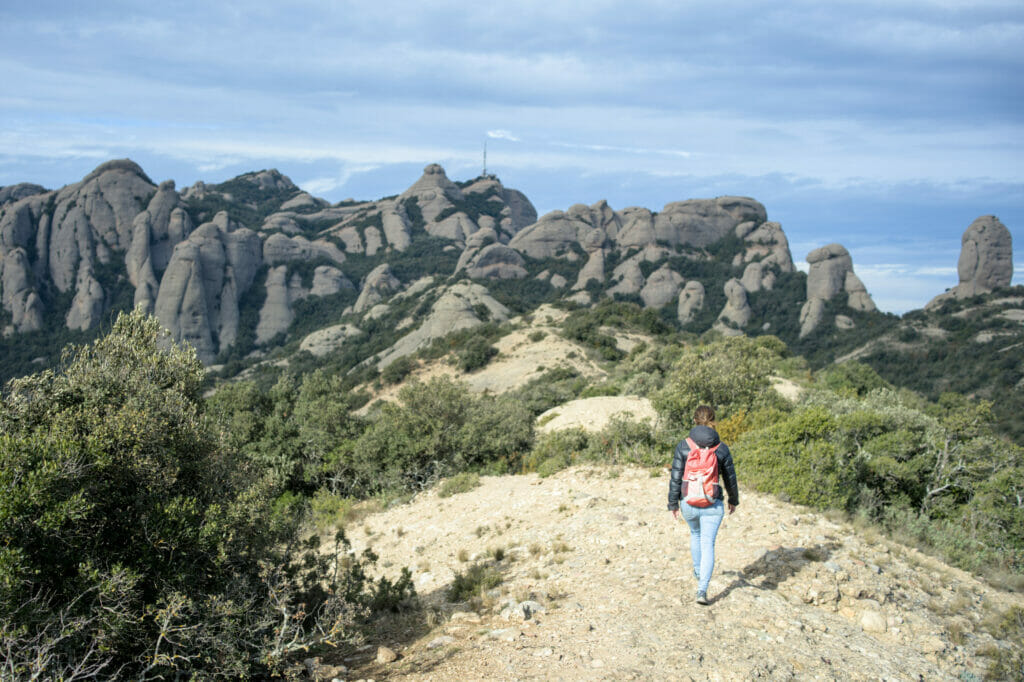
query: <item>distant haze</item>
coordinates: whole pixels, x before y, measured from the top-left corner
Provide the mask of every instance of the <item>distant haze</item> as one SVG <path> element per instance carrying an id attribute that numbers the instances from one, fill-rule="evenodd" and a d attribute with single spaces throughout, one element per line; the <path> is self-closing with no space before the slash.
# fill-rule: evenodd
<path id="1" fill-rule="evenodd" d="M 276 167 L 310 192 L 328 199 L 376 198 L 403 190 L 430 161 L 443 164 L 454 180 L 478 175 L 487 143 L 488 170 L 529 196 L 540 212 L 606 199 L 616 208 L 639 204 L 657 210 L 670 201 L 727 194 L 751 195 L 767 207 L 769 218 L 783 223 L 797 264 L 814 248 L 835 241 L 848 247 L 856 270 L 881 309 L 896 312 L 917 308 L 955 282 L 961 232 L 979 215 L 996 214 L 1019 241 L 1024 234 L 1024 4 L 1011 1 L 796 2 L 429 3 L 250 2 L 240 5 L 41 2 L 0 6 L 0 56 L 6 92 L 0 100 L 0 185 L 31 181 L 53 188 L 78 180 L 105 159 L 131 157 L 156 180 L 218 182 L 246 171 Z"/>

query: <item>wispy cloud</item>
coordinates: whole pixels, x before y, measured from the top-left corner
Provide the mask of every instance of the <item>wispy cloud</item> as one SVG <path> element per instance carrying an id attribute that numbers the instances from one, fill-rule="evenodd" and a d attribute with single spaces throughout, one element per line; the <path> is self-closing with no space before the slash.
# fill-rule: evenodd
<path id="1" fill-rule="evenodd" d="M 487 136 L 492 139 L 500 139 L 515 142 L 519 142 L 520 138 L 512 134 L 510 131 L 501 129 L 487 131 Z"/>
<path id="2" fill-rule="evenodd" d="M 580 144 L 556 142 L 554 146 L 570 149 L 577 149 L 598 152 L 612 152 L 625 154 L 651 156 L 649 155 L 674 157 L 688 159 L 694 155 L 691 152 L 677 149 L 667 149 L 622 146 L 607 144 Z"/>
<path id="3" fill-rule="evenodd" d="M 337 175 L 314 178 L 296 183 L 303 189 L 316 197 L 343 188 L 355 175 L 376 170 L 380 166 L 372 164 L 364 164 L 360 165 L 350 165 L 343 168 Z"/>

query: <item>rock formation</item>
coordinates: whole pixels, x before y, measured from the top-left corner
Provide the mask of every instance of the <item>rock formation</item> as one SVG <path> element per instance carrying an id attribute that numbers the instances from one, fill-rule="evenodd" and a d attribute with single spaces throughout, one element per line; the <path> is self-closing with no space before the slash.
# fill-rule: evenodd
<path id="1" fill-rule="evenodd" d="M 402 284 L 394 275 L 389 265 L 385 263 L 373 269 L 366 277 L 357 300 L 353 307 L 353 312 L 358 313 L 363 312 L 398 291 Z"/>
<path id="2" fill-rule="evenodd" d="M 19 184 L 0 187 L 0 205 L 16 202 L 28 197 L 44 193 L 47 191 L 41 186 L 30 183 L 21 183 Z"/>
<path id="3" fill-rule="evenodd" d="M 736 236 L 744 240 L 747 245 L 743 253 L 737 255 L 734 265 L 740 265 L 756 260 L 764 266 L 776 265 L 781 272 L 791 273 L 795 271 L 787 239 L 779 223 L 770 221 L 758 225 L 752 221 L 747 221 L 736 226 Z"/>
<path id="4" fill-rule="evenodd" d="M 438 217 L 447 209 L 454 207 L 453 200 L 459 200 L 463 198 L 462 191 L 457 185 L 448 179 L 443 168 L 437 164 L 430 164 L 424 168 L 423 175 L 399 196 L 399 200 L 416 199 L 421 214 L 429 232 Z"/>
<path id="5" fill-rule="evenodd" d="M 256 329 L 256 344 L 265 344 L 279 334 L 286 332 L 294 319 L 292 304 L 302 297 L 301 282 L 294 276 L 289 280 L 287 265 L 281 265 L 271 268 L 268 272 L 265 285 L 266 289 L 266 296 L 259 314 L 259 318 Z"/>
<path id="6" fill-rule="evenodd" d="M 594 249 L 614 245 L 620 248 L 644 247 L 658 243 L 670 246 L 704 247 L 719 241 L 743 222 L 758 226 L 765 221 L 765 208 L 752 199 L 737 197 L 720 197 L 716 199 L 697 199 L 667 204 L 655 217 L 648 209 L 629 208 L 620 213 L 613 211 L 604 200 L 589 207 L 581 204 L 574 205 L 567 212 L 553 211 L 519 233 L 510 241 L 510 246 L 533 258 L 572 257 L 578 247 L 588 254 Z"/>
<path id="7" fill-rule="evenodd" d="M 466 240 L 465 246 L 457 264 L 455 269 L 455 273 L 463 271 L 472 262 L 484 247 L 498 243 L 498 235 L 493 227 L 482 227 Z"/>
<path id="8" fill-rule="evenodd" d="M 200 226 L 175 248 L 160 285 L 154 312 L 163 325 L 170 330 L 173 340 L 191 342 L 203 363 L 210 364 L 218 353 L 234 343 L 237 336 L 239 315 L 238 304 L 242 295 L 251 285 L 262 262 L 262 245 L 257 234 L 230 221 L 226 213 L 220 213 L 211 221 Z"/>
<path id="9" fill-rule="evenodd" d="M 807 261 L 810 265 L 807 281 L 807 300 L 801 310 L 800 317 L 801 329 L 800 334 L 801 338 L 809 334 L 821 323 L 825 310 L 825 302 L 841 294 L 847 294 L 847 304 L 851 309 L 864 312 L 874 311 L 876 308 L 864 285 L 854 273 L 851 257 L 846 249 L 839 244 L 833 243 L 815 250 L 808 254 Z"/>
<path id="10" fill-rule="evenodd" d="M 724 289 L 727 298 L 727 302 L 713 327 L 716 330 L 727 336 L 735 336 L 742 335 L 742 329 L 750 321 L 752 314 L 748 299 L 746 290 L 738 279 L 732 278 L 725 284 Z"/>
<path id="11" fill-rule="evenodd" d="M 599 284 L 604 282 L 604 250 L 600 248 L 595 248 L 590 251 L 586 263 L 580 271 L 577 281 L 573 287 L 573 291 L 580 291 L 586 288 L 591 281 L 595 281 Z"/>
<path id="12" fill-rule="evenodd" d="M 321 357 L 340 347 L 347 339 L 356 338 L 365 334 L 352 324 L 340 324 L 321 329 L 306 336 L 300 344 L 300 350 L 306 351 L 317 357 Z"/>
<path id="13" fill-rule="evenodd" d="M 685 285 L 679 297 L 677 313 L 677 317 L 680 323 L 684 325 L 692 321 L 698 311 L 703 310 L 705 294 L 705 288 L 701 282 L 694 280 L 689 280 Z"/>
<path id="14" fill-rule="evenodd" d="M 667 263 L 651 274 L 639 294 L 646 308 L 660 308 L 674 300 L 679 293 L 684 282 L 683 277 L 669 268 Z"/>
<path id="15" fill-rule="evenodd" d="M 404 211 L 394 202 L 383 202 L 381 216 L 383 233 L 389 245 L 398 251 L 404 251 L 411 244 L 411 224 Z"/>
<path id="16" fill-rule="evenodd" d="M 670 202 L 659 212 L 636 206 L 616 211 L 605 200 L 548 213 L 540 219 L 528 198 L 486 174 L 465 183 L 453 183 L 438 164 L 428 165 L 419 179 L 397 197 L 331 205 L 304 192 L 276 169 L 249 173 L 220 184 L 197 183 L 179 194 L 171 180 L 155 185 L 133 161 L 104 163 L 78 183 L 51 192 L 29 185 L 0 188 L 0 300 L 5 334 L 42 329 L 57 313 L 69 328 L 87 330 L 109 315 L 110 307 L 130 295 L 135 305 L 155 313 L 176 339 L 194 344 L 202 361 L 209 364 L 237 340 L 243 319 L 242 302 L 263 301 L 254 328 L 243 331 L 263 344 L 292 329 L 297 302 L 310 296 L 330 297 L 355 288 L 345 273 L 366 273 L 354 303 L 345 295 L 326 304 L 349 318 L 323 321 L 353 325 L 389 314 L 392 296 L 409 295 L 418 284 L 404 288 L 394 272 L 432 275 L 417 295 L 448 297 L 431 325 L 418 324 L 422 316 L 409 314 L 395 329 L 412 329 L 410 341 L 453 326 L 470 294 L 444 282 L 452 274 L 475 280 L 535 279 L 551 284 L 530 293 L 551 293 L 579 305 L 592 305 L 604 297 L 635 297 L 654 310 L 671 305 L 681 324 L 704 318 L 705 286 L 723 286 L 728 300 L 715 326 L 725 333 L 739 333 L 752 316 L 748 294 L 777 288 L 777 281 L 795 271 L 786 236 L 756 200 L 740 196 Z M 842 248 L 835 245 L 813 252 L 802 322 L 805 335 L 819 323 L 827 300 L 844 293 L 850 309 L 868 311 L 875 308 Z M 1003 270 L 988 255 L 999 239 L 995 229 L 974 229 L 963 257 L 962 280 L 976 287 L 994 286 Z M 458 260 L 453 272 L 430 271 L 430 260 L 438 252 Z M 326 341 L 310 340 L 318 352 L 344 336 L 326 334 Z M 729 262 L 714 262 L 724 244 L 731 254 Z M 259 278 L 265 290 L 245 298 Z M 56 299 L 65 307 L 57 312 L 44 308 Z"/>
<path id="17" fill-rule="evenodd" d="M 519 279 L 524 278 L 528 275 L 523 258 L 517 251 L 501 244 L 491 244 L 481 249 L 466 268 L 467 275 L 474 279 Z"/>
<path id="18" fill-rule="evenodd" d="M 6 335 L 15 331 L 27 332 L 41 330 L 43 322 L 43 312 L 42 303 L 37 292 L 31 285 L 31 270 L 25 250 L 19 247 L 8 252 L 1 263 L 2 277 L 3 306 L 12 316 L 11 328 L 3 330 Z"/>
<path id="19" fill-rule="evenodd" d="M 613 286 L 608 290 L 608 294 L 613 296 L 617 294 L 629 295 L 639 293 L 645 284 L 645 279 L 638 259 L 634 257 L 620 263 L 613 271 L 612 276 Z"/>
<path id="20" fill-rule="evenodd" d="M 962 236 L 962 247 L 958 262 L 958 271 L 959 283 L 954 288 L 930 301 L 926 308 L 936 308 L 944 301 L 950 298 L 966 298 L 990 292 L 995 288 L 1009 286 L 1013 273 L 1012 250 L 1012 235 L 995 215 L 985 215 L 974 220 Z"/>
<path id="21" fill-rule="evenodd" d="M 486 307 L 490 321 L 504 322 L 509 318 L 510 312 L 507 308 L 492 297 L 486 288 L 478 284 L 464 281 L 455 284 L 445 290 L 440 297 L 433 305 L 429 314 L 420 326 L 402 338 L 393 346 L 382 354 L 377 367 L 383 368 L 398 358 L 411 354 L 434 339 L 443 337 L 458 330 L 470 328 L 483 324 L 475 309 L 477 305 Z"/>
<path id="22" fill-rule="evenodd" d="M 130 251 L 135 232 L 133 225 L 143 206 L 151 213 L 151 220 L 166 221 L 176 197 L 170 198 L 156 187 L 136 164 L 125 159 L 102 164 L 80 181 L 54 192 L 39 192 L 36 186 L 15 186 L 6 192 L 0 213 L 0 263 L 4 263 L 4 278 L 17 288 L 3 290 L 3 307 L 13 317 L 8 333 L 38 330 L 43 312 L 41 286 L 51 285 L 59 293 L 72 292 L 72 302 L 65 314 L 68 326 L 77 329 L 90 328 L 101 318 L 109 296 L 95 275 L 100 266 L 114 266 L 119 255 Z M 11 256 L 18 248 L 24 252 L 23 257 Z"/>
<path id="23" fill-rule="evenodd" d="M 269 236 L 263 243 L 263 261 L 269 265 L 276 265 L 293 261 L 307 261 L 321 259 L 327 259 L 339 264 L 343 263 L 345 259 L 344 253 L 333 243 L 323 239 L 312 242 L 301 236 L 289 237 L 280 233 L 276 233 Z"/>

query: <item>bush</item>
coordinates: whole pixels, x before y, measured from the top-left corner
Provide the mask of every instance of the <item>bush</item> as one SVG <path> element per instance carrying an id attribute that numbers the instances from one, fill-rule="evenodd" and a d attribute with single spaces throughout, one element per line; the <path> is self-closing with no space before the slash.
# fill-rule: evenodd
<path id="1" fill-rule="evenodd" d="M 473 472 L 462 472 L 444 481 L 438 492 L 438 496 L 443 498 L 472 490 L 480 485 L 480 478 L 478 474 Z"/>
<path id="2" fill-rule="evenodd" d="M 344 390 L 342 378 L 317 370 L 304 376 L 301 382 L 286 372 L 265 394 L 254 384 L 246 382 L 232 382 L 222 387 L 208 400 L 209 412 L 226 443 L 289 490 L 310 493 L 325 483 L 331 484 L 329 474 L 336 449 L 358 436 L 364 427 L 363 421 L 351 413 L 361 397 Z"/>
<path id="3" fill-rule="evenodd" d="M 821 509 L 840 509 L 878 523 L 905 542 L 911 542 L 965 569 L 991 574 L 1024 573 L 1024 511 L 1020 504 L 1020 481 L 1024 475 L 1024 448 L 991 436 L 991 405 L 950 394 L 929 405 L 913 394 L 878 388 L 859 396 L 844 385 L 841 395 L 830 391 L 811 391 L 791 415 L 762 409 L 743 414 L 740 437 L 735 445 L 738 477 L 760 490 Z"/>
<path id="4" fill-rule="evenodd" d="M 762 491 L 772 493 L 791 501 L 820 509 L 850 509 L 853 501 L 855 471 L 852 461 L 828 439 L 837 426 L 835 420 L 824 408 L 810 407 L 799 410 L 784 421 L 762 430 L 747 432 L 734 447 L 744 455 L 736 458 L 737 476 Z"/>
<path id="5" fill-rule="evenodd" d="M 608 425 L 600 431 L 589 436 L 587 447 L 582 456 L 587 460 L 611 464 L 632 464 L 649 467 L 664 465 L 671 457 L 671 451 L 665 444 L 658 441 L 650 425 L 617 415 L 611 419 Z"/>
<path id="6" fill-rule="evenodd" d="M 654 404 L 664 423 L 683 426 L 691 423 L 693 412 L 698 405 L 705 404 L 713 406 L 720 417 L 724 417 L 735 411 L 777 404 L 782 400 L 772 388 L 769 376 L 774 363 L 781 359 L 778 349 L 772 348 L 770 342 L 742 337 L 731 337 L 703 346 L 685 348 L 677 360 L 663 390 L 654 395 Z"/>
<path id="7" fill-rule="evenodd" d="M 446 378 L 435 378 L 426 383 L 415 381 L 403 387 L 399 394 L 400 404 L 385 404 L 375 420 L 360 437 L 338 448 L 333 455 L 330 472 L 332 479 L 339 482 L 339 493 L 365 496 L 387 491 L 415 491 L 429 487 L 443 477 L 464 471 L 475 471 L 503 461 L 503 468 L 517 464 L 521 455 L 529 450 L 533 437 L 532 415 L 513 399 L 471 395 L 465 385 Z"/>
<path id="8" fill-rule="evenodd" d="M 63 368 L 12 382 L 0 404 L 0 590 L 0 639 L 5 649 L 2 677 L 56 679 L 90 675 L 142 679 L 161 677 L 249 677 L 282 674 L 298 654 L 321 641 L 341 642 L 355 635 L 360 622 L 384 596 L 412 599 L 409 581 L 373 583 L 366 576 L 369 555 L 340 566 L 348 542 L 339 534 L 337 553 L 323 556 L 313 544 L 297 542 L 302 505 L 284 492 L 271 476 L 264 476 L 219 437 L 203 410 L 201 393 L 205 373 L 193 350 L 180 349 L 161 338 L 159 322 L 136 311 L 119 317 L 109 335 L 85 348 L 68 349 Z"/>
<path id="9" fill-rule="evenodd" d="M 838 393 L 851 393 L 857 396 L 862 396 L 873 390 L 893 387 L 869 366 L 855 361 L 850 361 L 831 366 L 823 372 L 821 376 L 826 387 Z"/>
<path id="10" fill-rule="evenodd" d="M 344 527 L 346 520 L 352 512 L 356 502 L 353 498 L 345 498 L 334 494 L 325 488 L 320 488 L 310 500 L 311 521 L 317 529 L 322 530 Z"/>
<path id="11" fill-rule="evenodd" d="M 509 397 L 536 416 L 554 407 L 579 397 L 589 384 L 588 380 L 576 370 L 568 367 L 560 367 L 545 372 L 510 394 Z"/>
<path id="12" fill-rule="evenodd" d="M 380 379 L 386 385 L 391 385 L 399 383 L 405 379 L 416 366 L 415 360 L 408 356 L 404 356 L 396 359 L 387 365 L 381 372 Z"/>
<path id="13" fill-rule="evenodd" d="M 479 337 L 474 337 L 465 344 L 457 353 L 459 367 L 462 371 L 467 373 L 475 371 L 482 368 L 488 364 L 492 358 L 498 354 L 498 350 L 488 342 L 485 338 Z"/>
<path id="14" fill-rule="evenodd" d="M 486 591 L 495 587 L 503 582 L 502 574 L 487 564 L 474 564 L 464 572 L 456 572 L 452 583 L 447 594 L 448 601 L 457 602 L 467 601 L 475 597 L 481 597 Z"/>
<path id="15" fill-rule="evenodd" d="M 572 459 L 568 455 L 560 454 L 545 459 L 537 466 L 536 471 L 541 478 L 549 477 L 566 468 L 572 464 Z"/>
<path id="16" fill-rule="evenodd" d="M 556 472 L 569 466 L 577 460 L 588 447 L 590 437 L 582 428 L 560 430 L 547 433 L 538 438 L 534 448 L 525 459 L 522 468 L 523 472 L 535 471 L 543 477 L 549 476 Z"/>

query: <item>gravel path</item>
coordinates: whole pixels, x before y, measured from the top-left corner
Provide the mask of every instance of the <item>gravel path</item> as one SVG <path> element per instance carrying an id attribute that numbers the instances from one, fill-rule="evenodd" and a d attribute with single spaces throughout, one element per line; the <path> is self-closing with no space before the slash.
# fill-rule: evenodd
<path id="1" fill-rule="evenodd" d="M 534 680 L 704 679 L 943 680 L 983 674 L 987 661 L 977 650 L 1005 646 L 984 632 L 983 622 L 1011 604 L 1024 605 L 1022 597 L 993 590 L 969 575 L 909 549 L 858 535 L 851 527 L 764 496 L 743 491 L 739 509 L 722 524 L 710 607 L 695 606 L 686 527 L 665 510 L 668 474 L 636 469 L 574 468 L 543 480 L 535 475 L 483 478 L 481 487 L 443 500 L 431 490 L 408 504 L 371 516 L 349 533 L 357 552 L 371 545 L 391 573 L 409 565 L 422 600 L 437 616 L 436 625 L 427 635 L 376 642 L 346 662 L 349 680 Z M 503 584 L 471 603 L 451 604 L 445 596 L 454 576 L 475 562 L 488 563 L 503 575 Z M 379 644 L 395 649 L 399 659 L 386 664 L 373 661 Z"/>

